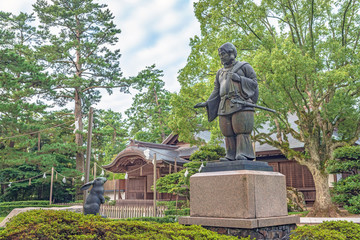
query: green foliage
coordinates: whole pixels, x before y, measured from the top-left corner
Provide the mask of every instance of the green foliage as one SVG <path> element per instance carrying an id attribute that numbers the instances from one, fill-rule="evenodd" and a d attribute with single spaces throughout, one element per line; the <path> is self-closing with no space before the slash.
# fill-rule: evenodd
<path id="1" fill-rule="evenodd" d="M 360 175 L 356 174 L 358 175 L 352 175 L 342 179 L 335 183 L 332 191 L 333 193 L 333 198 L 332 196 L 333 201 L 339 204 L 344 205 L 344 208 L 350 212 L 350 213 L 359 214 L 360 212 L 360 179 Z"/>
<path id="2" fill-rule="evenodd" d="M 178 209 L 187 208 L 189 207 L 188 202 L 183 200 L 178 200 L 180 201 L 159 201 L 157 202 L 157 206 L 166 206 L 168 210 L 169 209 Z"/>
<path id="3" fill-rule="evenodd" d="M 0 232 L 0 239 L 6 239 L 8 240 L 21 238 L 25 240 L 30 239 L 69 239 L 69 237 L 79 239 L 146 239 L 238 239 L 238 238 L 218 234 L 214 232 L 205 229 L 199 226 L 185 226 L 174 223 L 160 223 L 141 221 L 116 221 L 92 215 L 84 215 L 68 211 L 49 211 L 38 210 L 22 213 L 16 216 L 9 222 L 4 230 Z"/>
<path id="4" fill-rule="evenodd" d="M 343 146 L 345 147 L 338 148 L 334 151 L 333 155 L 334 159 L 354 160 L 359 160 L 360 158 L 360 146 Z"/>
<path id="5" fill-rule="evenodd" d="M 93 118 L 92 143 L 92 150 L 97 157 L 97 164 L 104 165 L 110 163 L 116 155 L 124 149 L 128 140 L 128 134 L 127 127 L 121 113 L 118 113 L 111 110 L 95 110 Z"/>
<path id="6" fill-rule="evenodd" d="M 49 205 L 49 201 L 43 200 L 39 200 L 35 201 L 21 201 L 5 202 L 0 202 L 0 206 L 4 206 L 11 205 L 16 206 L 20 205 L 24 206 L 29 205 Z"/>
<path id="7" fill-rule="evenodd" d="M 128 221 L 147 221 L 161 223 L 174 223 L 178 222 L 178 216 L 174 216 L 168 215 L 164 217 L 147 217 L 131 218 L 125 219 Z"/>
<path id="8" fill-rule="evenodd" d="M 155 68 L 155 64 L 143 70 L 135 77 L 131 78 L 132 85 L 138 92 L 133 98 L 133 102 L 131 107 L 124 112 L 128 118 L 128 123 L 130 127 L 130 136 L 133 136 L 136 140 L 149 142 L 160 143 L 172 132 L 168 126 L 168 119 L 170 111 L 170 106 L 169 102 L 170 96 L 170 92 L 163 88 L 165 84 L 161 78 L 163 75 L 162 71 Z"/>
<path id="9" fill-rule="evenodd" d="M 329 173 L 346 173 L 357 174 L 359 169 L 360 169 L 360 146 L 344 146 L 346 147 L 341 147 L 336 149 L 333 154 L 333 159 L 328 162 L 328 164 L 327 169 Z"/>
<path id="10" fill-rule="evenodd" d="M 332 198 L 334 202 L 343 205 L 345 209 L 352 213 L 356 214 L 360 213 L 360 178 L 359 174 L 360 166 L 360 146 L 346 146 L 336 149 L 334 152 L 334 158 L 328 162 L 327 170 L 331 173 L 346 173 L 351 175 L 345 178 L 340 179 L 339 181 L 334 183 L 334 186 L 332 190 L 333 196 Z"/>
<path id="11" fill-rule="evenodd" d="M 190 183 L 189 180 L 192 175 L 198 172 L 202 163 L 205 167 L 207 161 L 216 160 L 225 155 L 225 151 L 223 147 L 210 145 L 200 146 L 199 150 L 195 151 L 190 157 L 191 162 L 184 164 L 185 169 L 175 173 L 169 174 L 163 177 L 162 177 L 157 180 L 157 189 L 159 192 L 166 193 L 178 194 L 181 196 L 185 196 L 189 200 L 189 187 Z M 185 176 L 186 171 L 189 173 Z"/>
<path id="12" fill-rule="evenodd" d="M 40 22 L 39 28 L 41 29 L 42 44 L 37 49 L 38 56 L 51 73 L 56 85 L 56 94 L 55 103 L 62 106 L 70 102 L 74 103 L 74 118 L 78 124 L 78 131 L 75 132 L 75 142 L 78 147 L 76 155 L 76 170 L 83 171 L 84 163 L 83 132 L 84 128 L 82 120 L 87 111 L 90 106 L 99 102 L 101 98 L 100 89 L 105 89 L 110 95 L 116 87 L 122 91 L 128 91 L 129 84 L 127 80 L 122 77 L 119 61 L 121 55 L 119 50 L 111 49 L 111 45 L 115 45 L 118 41 L 118 36 L 121 32 L 113 22 L 114 16 L 105 4 L 96 3 L 92 0 L 55 0 L 49 1 L 41 0 L 37 0 L 33 6 Z"/>
<path id="13" fill-rule="evenodd" d="M 190 208 L 185 208 L 183 209 L 171 209 L 165 210 L 164 214 L 166 215 L 164 216 L 189 216 L 190 214 Z"/>
<path id="14" fill-rule="evenodd" d="M 220 158 L 225 156 L 225 149 L 222 147 L 218 145 L 205 145 L 203 146 L 202 146 L 196 151 L 192 153 L 190 157 L 190 161 L 208 161 L 217 160 Z"/>
<path id="15" fill-rule="evenodd" d="M 344 221 L 326 221 L 318 225 L 312 226 L 305 225 L 299 227 L 293 231 L 290 237 L 291 240 L 303 240 L 307 239 L 318 240 L 341 240 L 360 239 L 360 228 L 359 224 L 356 224 L 352 222 Z"/>

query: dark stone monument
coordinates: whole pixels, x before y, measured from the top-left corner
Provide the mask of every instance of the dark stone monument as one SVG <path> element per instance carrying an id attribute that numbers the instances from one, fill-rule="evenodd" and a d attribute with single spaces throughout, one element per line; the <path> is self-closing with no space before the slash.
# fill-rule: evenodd
<path id="1" fill-rule="evenodd" d="M 250 135 L 253 129 L 254 123 L 254 108 L 259 108 L 274 112 L 274 110 L 256 105 L 259 94 L 256 73 L 249 63 L 236 61 L 237 51 L 234 45 L 230 43 L 224 43 L 218 50 L 219 57 L 224 67 L 217 72 L 213 91 L 206 102 L 199 103 L 194 106 L 195 108 L 202 107 L 206 107 L 209 121 L 213 121 L 219 115 L 219 121 L 220 129 L 225 138 L 226 156 L 220 159 L 221 162 L 227 162 L 222 164 L 211 163 L 211 171 L 209 166 L 205 167 L 203 172 L 214 171 L 217 165 L 223 170 L 226 168 L 230 170 L 233 168 L 237 170 L 244 169 L 261 170 L 270 171 L 271 167 L 264 167 L 264 164 L 255 164 L 251 168 L 252 162 L 243 163 L 237 165 L 228 163 L 238 160 L 245 161 L 250 160 L 254 160 L 255 156 L 251 141 Z"/>
<path id="2" fill-rule="evenodd" d="M 288 216 L 287 209 L 285 176 L 273 170 L 267 163 L 254 161 L 255 155 L 251 142 L 250 135 L 253 129 L 254 121 L 254 107 L 273 112 L 274 110 L 256 105 L 258 98 L 258 86 L 255 72 L 248 62 L 240 62 L 235 60 L 237 53 L 235 46 L 230 43 L 225 43 L 218 49 L 219 57 L 224 67 L 217 72 L 213 91 L 206 102 L 195 104 L 195 108 L 206 107 L 209 121 L 213 121 L 218 115 L 221 133 L 225 136 L 226 156 L 218 162 L 211 162 L 198 173 L 190 177 L 190 217 L 179 217 L 179 223 L 189 225 L 201 225 L 209 229 L 215 229 L 225 234 L 236 236 L 242 236 L 249 235 L 258 239 L 282 239 L 288 239 L 290 230 L 294 229 L 299 220 L 299 216 Z"/>
<path id="3" fill-rule="evenodd" d="M 96 215 L 99 214 L 100 209 L 100 205 L 105 203 L 104 192 L 104 185 L 107 180 L 105 177 L 99 177 L 94 180 L 83 185 L 83 186 L 79 189 L 83 191 L 88 189 L 92 187 L 89 194 L 86 199 L 83 209 L 85 211 L 83 211 L 85 215 L 92 214 Z"/>

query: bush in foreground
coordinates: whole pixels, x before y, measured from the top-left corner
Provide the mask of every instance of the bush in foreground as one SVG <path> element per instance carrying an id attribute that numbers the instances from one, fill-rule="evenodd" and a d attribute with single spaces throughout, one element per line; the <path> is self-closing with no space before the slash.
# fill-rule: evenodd
<path id="1" fill-rule="evenodd" d="M 347 240 L 360 239 L 360 225 L 352 222 L 344 221 L 326 221 L 321 224 L 313 226 L 306 225 L 299 227 L 292 232 L 290 239 L 293 240 L 305 240 L 309 239 L 314 240 Z"/>
<path id="2" fill-rule="evenodd" d="M 19 239 L 25 240 L 32 239 L 55 239 L 59 240 L 66 239 L 130 239 L 185 239 L 236 239 L 238 238 L 218 234 L 214 232 L 205 229 L 199 226 L 184 226 L 177 223 L 171 223 L 161 224 L 153 222 L 135 221 L 116 221 L 108 219 L 104 219 L 99 216 L 88 215 L 86 216 L 77 213 L 66 211 L 40 210 L 36 210 L 23 213 L 16 216 L 9 222 L 4 230 L 0 231 L 0 239 L 12 240 Z"/>

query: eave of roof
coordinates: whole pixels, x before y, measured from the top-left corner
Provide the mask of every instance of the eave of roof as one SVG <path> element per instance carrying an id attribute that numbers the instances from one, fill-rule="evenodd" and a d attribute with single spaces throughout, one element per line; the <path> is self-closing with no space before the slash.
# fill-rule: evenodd
<path id="1" fill-rule="evenodd" d="M 131 142 L 129 146 L 135 146 L 149 148 L 163 149 L 174 150 L 179 148 L 179 146 L 170 145 L 162 144 L 152 143 L 139 141 L 135 140 L 131 140 Z"/>

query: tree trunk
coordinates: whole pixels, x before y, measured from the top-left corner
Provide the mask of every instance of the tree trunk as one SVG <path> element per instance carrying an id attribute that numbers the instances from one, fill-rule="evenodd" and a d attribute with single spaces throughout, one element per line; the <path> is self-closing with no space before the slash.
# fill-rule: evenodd
<path id="1" fill-rule="evenodd" d="M 340 212 L 338 208 L 332 203 L 331 198 L 329 185 L 328 180 L 328 174 L 318 169 L 314 166 L 308 166 L 309 169 L 312 174 L 315 185 L 316 193 L 316 197 L 315 202 L 312 208 L 312 209 L 307 216 L 310 217 L 336 217 L 340 216 Z"/>
<path id="2" fill-rule="evenodd" d="M 75 132 L 75 142 L 78 147 L 82 147 L 83 145 L 83 138 L 82 134 L 83 130 L 82 113 L 82 109 L 81 99 L 79 95 L 79 93 L 77 89 L 75 89 L 75 109 L 74 111 L 75 121 L 79 121 L 78 122 L 79 129 Z M 76 169 L 79 171 L 84 172 L 84 155 L 83 151 L 79 149 L 76 154 Z"/>

